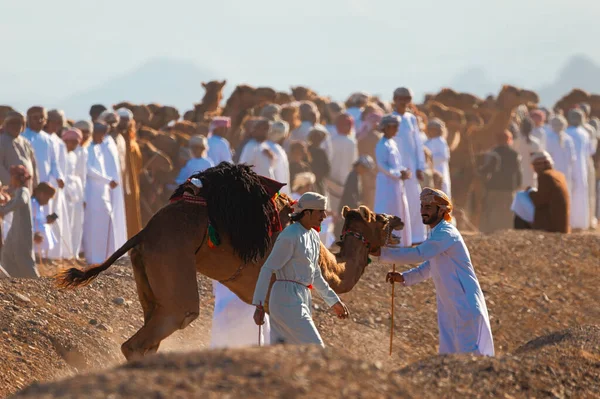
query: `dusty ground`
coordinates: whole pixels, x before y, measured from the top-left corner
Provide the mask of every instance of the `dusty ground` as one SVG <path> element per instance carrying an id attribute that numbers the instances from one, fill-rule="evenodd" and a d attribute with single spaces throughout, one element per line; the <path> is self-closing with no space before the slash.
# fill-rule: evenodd
<path id="1" fill-rule="evenodd" d="M 388 356 L 390 288 L 382 282 L 389 266 L 371 265 L 356 289 L 343 297 L 352 312 L 352 320 L 344 322 L 334 319 L 316 300 L 315 319 L 329 349 L 325 352 L 312 348 L 284 347 L 227 351 L 212 351 L 152 357 L 143 362 L 125 365 L 118 346 L 143 323 L 128 262 L 111 269 L 90 286 L 76 291 L 57 292 L 48 280 L 32 281 L 0 280 L 0 396 L 11 394 L 36 381 L 46 382 L 85 372 L 93 375 L 50 384 L 33 384 L 20 397 L 99 397 L 138 397 L 257 396 L 263 392 L 288 397 L 316 395 L 343 396 L 458 397 L 600 397 L 600 328 L 586 325 L 600 325 L 600 236 L 588 234 L 564 236 L 531 232 L 510 231 L 488 236 L 470 236 L 466 238 L 488 304 L 498 357 L 492 360 L 464 356 L 438 357 L 434 286 L 429 282 L 413 288 L 397 289 L 394 350 L 392 357 Z M 168 339 L 159 351 L 197 351 L 207 348 L 213 298 L 209 281 L 200 277 L 201 315 L 191 326 Z M 570 328 L 569 334 L 550 335 Z"/>

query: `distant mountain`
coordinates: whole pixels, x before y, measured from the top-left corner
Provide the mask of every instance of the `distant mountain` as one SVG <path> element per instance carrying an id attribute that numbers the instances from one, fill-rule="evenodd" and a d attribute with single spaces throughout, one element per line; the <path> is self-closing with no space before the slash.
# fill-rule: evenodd
<path id="1" fill-rule="evenodd" d="M 449 87 L 457 91 L 470 93 L 478 96 L 484 98 L 490 94 L 497 94 L 501 85 L 501 83 L 495 81 L 488 76 L 488 74 L 483 67 L 472 67 L 474 68 L 469 68 L 461 72 L 456 76 L 454 78 L 447 87 Z"/>
<path id="2" fill-rule="evenodd" d="M 600 66 L 588 57 L 583 55 L 578 55 L 572 57 L 559 72 L 556 81 L 541 88 L 537 91 L 544 105 L 551 106 L 564 95 L 576 88 L 580 88 L 591 93 L 600 93 Z"/>
<path id="3" fill-rule="evenodd" d="M 91 104 L 100 103 L 110 108 L 114 104 L 124 101 L 129 101 L 135 103 L 147 103 L 156 102 L 161 104 L 175 106 L 181 111 L 191 109 L 193 104 L 200 101 L 204 93 L 201 82 L 221 78 L 216 72 L 198 66 L 191 61 L 171 58 L 155 58 L 134 70 L 89 89 L 76 93 L 58 102 L 59 106 L 72 118 L 83 118 L 87 116 Z"/>

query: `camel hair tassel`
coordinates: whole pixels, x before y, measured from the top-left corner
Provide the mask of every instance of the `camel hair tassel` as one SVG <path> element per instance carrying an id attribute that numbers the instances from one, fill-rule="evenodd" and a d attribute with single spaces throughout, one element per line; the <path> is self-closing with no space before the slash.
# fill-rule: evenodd
<path id="1" fill-rule="evenodd" d="M 393 346 L 394 326 L 394 306 L 395 288 L 395 284 L 393 280 L 392 281 L 391 302 L 391 314 L 390 335 L 390 347 L 389 354 L 391 357 L 392 353 Z M 396 270 L 395 264 L 393 264 L 393 272 L 397 271 Z"/>

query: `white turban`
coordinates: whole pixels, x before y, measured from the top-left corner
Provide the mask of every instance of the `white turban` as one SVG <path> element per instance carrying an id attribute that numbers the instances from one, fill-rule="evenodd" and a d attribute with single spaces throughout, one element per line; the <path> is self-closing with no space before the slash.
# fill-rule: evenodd
<path id="1" fill-rule="evenodd" d="M 82 131 L 89 131 L 90 133 L 93 132 L 93 125 L 91 121 L 82 120 L 77 122 L 72 126 Z"/>
<path id="2" fill-rule="evenodd" d="M 126 108 L 119 108 L 117 111 L 117 113 L 121 119 L 127 119 L 131 122 L 134 118 L 132 111 Z"/>
<path id="3" fill-rule="evenodd" d="M 98 121 L 108 123 L 106 124 L 116 123 L 118 124 L 120 119 L 119 115 L 115 112 L 114 111 L 106 110 L 107 111 L 103 111 L 101 115 L 99 116 Z"/>
<path id="4" fill-rule="evenodd" d="M 303 172 L 295 175 L 295 176 L 292 183 L 292 191 L 296 192 L 299 188 L 304 187 L 304 186 L 314 184 L 316 181 L 316 177 L 313 173 L 309 172 Z"/>
<path id="5" fill-rule="evenodd" d="M 380 130 L 383 130 L 386 126 L 391 125 L 400 125 L 401 121 L 401 117 L 397 115 L 393 114 L 388 114 L 383 117 L 380 122 L 379 125 Z"/>
<path id="6" fill-rule="evenodd" d="M 269 140 L 277 143 L 286 137 L 289 131 L 289 124 L 284 121 L 275 121 L 271 126 L 268 135 Z"/>
<path id="7" fill-rule="evenodd" d="M 327 207 L 327 198 L 320 194 L 313 192 L 308 192 L 303 194 L 298 201 L 294 206 L 294 210 L 296 214 L 297 214 L 305 210 L 319 210 L 324 211 Z"/>
<path id="8" fill-rule="evenodd" d="M 208 148 L 208 142 L 206 137 L 201 135 L 195 135 L 190 138 L 189 143 L 189 147 L 200 146 L 204 148 Z"/>
<path id="9" fill-rule="evenodd" d="M 531 154 L 531 161 L 534 165 L 539 164 L 550 163 L 548 164 L 553 165 L 553 160 L 551 156 L 548 152 L 544 151 L 538 151 L 540 152 L 535 152 Z"/>

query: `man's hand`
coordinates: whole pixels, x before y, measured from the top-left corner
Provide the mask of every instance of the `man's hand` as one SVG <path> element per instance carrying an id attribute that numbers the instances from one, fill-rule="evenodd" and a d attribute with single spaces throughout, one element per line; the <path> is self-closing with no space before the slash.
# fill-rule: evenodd
<path id="1" fill-rule="evenodd" d="M 63 180 L 61 179 L 57 179 L 57 183 L 59 188 L 62 189 L 64 188 L 64 184 L 65 185 Z"/>
<path id="2" fill-rule="evenodd" d="M 256 306 L 256 309 L 253 317 L 256 324 L 257 325 L 262 325 L 264 324 L 265 312 L 263 306 Z"/>
<path id="3" fill-rule="evenodd" d="M 43 236 L 39 233 L 36 232 L 34 235 L 34 243 L 39 244 L 41 244 L 43 241 Z"/>
<path id="4" fill-rule="evenodd" d="M 111 181 L 109 184 L 109 185 L 111 189 L 115 189 L 118 185 L 118 183 L 114 181 Z"/>
<path id="5" fill-rule="evenodd" d="M 52 215 L 48 215 L 46 219 L 46 223 L 49 224 L 50 224 L 54 223 L 57 219 Z"/>
<path id="6" fill-rule="evenodd" d="M 386 282 L 388 282 L 392 284 L 396 283 L 394 282 L 402 283 L 404 282 L 404 278 L 401 273 L 395 272 L 388 272 L 386 276 Z"/>
<path id="7" fill-rule="evenodd" d="M 274 155 L 272 151 L 268 149 L 264 148 L 266 149 L 263 149 L 262 153 L 266 156 L 271 160 L 275 159 L 274 158 Z"/>
<path id="8" fill-rule="evenodd" d="M 401 180 L 406 180 L 411 178 L 412 174 L 410 170 L 404 170 L 406 171 L 401 171 L 401 177 L 400 175 Z"/>
<path id="9" fill-rule="evenodd" d="M 334 311 L 339 319 L 345 319 L 349 317 L 349 311 L 345 304 L 340 301 L 338 302 L 332 306 L 333 311 Z"/>
<path id="10" fill-rule="evenodd" d="M 425 177 L 425 175 L 423 171 L 421 170 L 417 170 L 416 172 L 416 176 L 419 181 L 423 181 Z"/>

